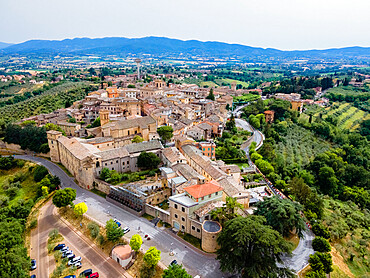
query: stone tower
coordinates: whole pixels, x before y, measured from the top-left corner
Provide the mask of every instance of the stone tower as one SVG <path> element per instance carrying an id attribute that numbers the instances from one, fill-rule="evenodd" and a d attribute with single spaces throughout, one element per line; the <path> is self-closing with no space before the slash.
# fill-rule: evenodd
<path id="1" fill-rule="evenodd" d="M 47 131 L 47 135 L 48 143 L 50 150 L 50 155 L 51 161 L 56 162 L 60 162 L 60 158 L 59 149 L 58 139 L 62 136 L 62 132 L 58 131 L 50 130 L 51 131 Z"/>
<path id="2" fill-rule="evenodd" d="M 102 126 L 109 122 L 109 111 L 105 110 L 100 110 L 99 113 L 101 125 Z"/>
<path id="3" fill-rule="evenodd" d="M 236 82 L 232 82 L 231 85 L 231 89 L 232 91 L 236 91 L 237 83 Z"/>

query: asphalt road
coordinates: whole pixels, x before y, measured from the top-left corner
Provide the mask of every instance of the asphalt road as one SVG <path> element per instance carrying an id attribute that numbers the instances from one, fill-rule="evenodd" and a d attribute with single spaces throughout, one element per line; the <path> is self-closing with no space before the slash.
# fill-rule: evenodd
<path id="1" fill-rule="evenodd" d="M 147 234 L 151 237 L 150 241 L 145 240 L 143 246 L 144 252 L 151 246 L 156 246 L 161 252 L 161 260 L 165 265 L 169 265 L 172 260 L 176 259 L 178 263 L 183 264 L 188 273 L 194 276 L 199 275 L 203 278 L 207 277 L 211 278 L 228 277 L 228 275 L 223 273 L 219 270 L 219 262 L 212 256 L 208 256 L 199 251 L 196 251 L 186 245 L 174 236 L 167 232 L 162 228 L 154 227 L 154 225 L 144 218 L 132 214 L 114 205 L 103 198 L 87 190 L 81 188 L 74 182 L 74 178 L 69 177 L 60 167 L 48 160 L 38 157 L 27 155 L 16 155 L 15 158 L 34 161 L 48 168 L 51 173 L 59 177 L 61 181 L 62 187 L 66 187 L 75 188 L 77 197 L 75 203 L 85 202 L 89 208 L 86 214 L 98 222 L 103 223 L 112 218 L 116 218 L 121 222 L 123 226 L 129 226 L 131 230 L 127 235 L 129 237 L 136 233 L 143 235 Z M 170 256 L 171 250 L 175 255 Z M 36 276 L 40 278 L 45 276 Z"/>
<path id="2" fill-rule="evenodd" d="M 37 259 L 37 269 L 30 274 L 36 274 L 36 277 L 49 277 L 49 274 L 54 270 L 54 264 L 49 264 L 49 259 L 53 261 L 53 258 L 48 256 L 47 251 L 47 244 L 49 231 L 55 228 L 62 234 L 64 238 L 63 242 L 72 250 L 76 256 L 81 256 L 82 260 L 82 267 L 78 272 L 78 273 L 87 268 L 91 268 L 95 271 L 99 271 L 100 277 L 108 278 L 113 277 L 125 277 L 121 266 L 101 252 L 100 252 L 93 248 L 68 226 L 53 214 L 54 205 L 50 201 L 41 208 L 38 223 L 37 229 L 33 230 L 31 236 L 31 257 Z"/>

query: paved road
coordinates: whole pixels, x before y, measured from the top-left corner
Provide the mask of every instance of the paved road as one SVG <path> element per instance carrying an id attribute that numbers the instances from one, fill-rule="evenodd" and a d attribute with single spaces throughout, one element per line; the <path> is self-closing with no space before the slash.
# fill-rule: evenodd
<path id="1" fill-rule="evenodd" d="M 124 277 L 124 272 L 121 266 L 103 253 L 96 250 L 86 242 L 68 226 L 53 214 L 54 205 L 50 201 L 41 208 L 38 223 L 38 227 L 31 233 L 31 257 L 37 259 L 37 269 L 31 274 L 36 274 L 37 277 L 49 277 L 49 275 L 53 270 L 53 265 L 49 265 L 49 258 L 53 261 L 52 257 L 48 257 L 47 250 L 47 244 L 49 231 L 55 228 L 63 235 L 65 244 L 78 256 L 82 256 L 82 268 L 77 272 L 81 272 L 83 269 L 90 268 L 94 271 L 98 271 L 101 277 L 109 278 L 112 277 Z"/>
<path id="2" fill-rule="evenodd" d="M 209 277 L 210 278 L 227 277 L 227 275 L 222 273 L 219 269 L 219 263 L 214 257 L 205 255 L 188 247 L 172 235 L 164 231 L 163 228 L 154 227 L 154 225 L 147 220 L 132 214 L 114 205 L 103 198 L 87 190 L 81 188 L 74 182 L 74 178 L 69 177 L 59 166 L 45 159 L 27 155 L 16 155 L 15 158 L 31 160 L 45 166 L 54 175 L 59 177 L 63 187 L 70 187 L 76 189 L 76 203 L 81 202 L 85 202 L 89 208 L 86 214 L 99 222 L 104 223 L 111 218 L 115 218 L 121 221 L 122 225 L 130 227 L 131 232 L 125 235 L 130 236 L 135 233 L 147 234 L 151 237 L 150 241 L 144 241 L 143 248 L 145 250 L 151 246 L 155 246 L 162 252 L 161 256 L 161 260 L 165 265 L 169 265 L 172 260 L 176 259 L 179 263 L 184 265 L 189 274 L 194 276 L 199 275 L 203 278 Z M 170 257 L 169 253 L 173 251 L 175 255 Z"/>

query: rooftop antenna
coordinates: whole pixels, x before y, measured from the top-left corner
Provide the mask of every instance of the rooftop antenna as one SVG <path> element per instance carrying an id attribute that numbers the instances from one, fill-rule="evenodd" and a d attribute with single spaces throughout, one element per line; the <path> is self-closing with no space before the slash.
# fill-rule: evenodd
<path id="1" fill-rule="evenodd" d="M 134 60 L 137 65 L 137 77 L 139 81 L 140 78 L 140 63 L 142 62 L 141 59 L 137 58 Z"/>

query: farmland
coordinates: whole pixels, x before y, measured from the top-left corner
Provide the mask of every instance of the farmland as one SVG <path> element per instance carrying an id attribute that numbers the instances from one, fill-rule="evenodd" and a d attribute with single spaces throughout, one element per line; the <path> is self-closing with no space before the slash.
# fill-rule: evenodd
<path id="1" fill-rule="evenodd" d="M 241 96 L 233 97 L 234 102 L 239 102 L 239 101 L 243 102 L 247 102 L 256 100 L 260 98 L 260 96 L 259 95 L 249 94 L 244 94 Z"/>
<path id="2" fill-rule="evenodd" d="M 317 120 L 321 116 L 322 118 L 327 120 L 331 118 L 333 123 L 335 123 L 340 129 L 354 131 L 359 127 L 361 122 L 365 120 L 370 119 L 370 113 L 355 107 L 349 103 L 344 103 L 334 102 L 331 106 L 326 108 L 314 107 L 309 107 L 305 113 L 300 116 L 300 121 L 307 122 L 309 118 L 308 114 L 313 114 L 313 121 Z"/>
<path id="3" fill-rule="evenodd" d="M 314 135 L 314 133 L 304 128 L 294 124 L 288 126 L 286 134 L 280 137 L 282 140 L 276 144 L 275 150 L 277 155 L 280 159 L 280 163 L 283 163 L 286 167 L 290 166 L 295 165 L 299 168 L 305 166 L 314 158 L 316 154 L 324 152 L 329 149 L 331 145 L 327 142 L 320 138 Z"/>

